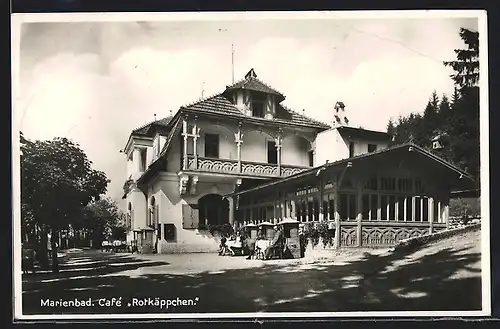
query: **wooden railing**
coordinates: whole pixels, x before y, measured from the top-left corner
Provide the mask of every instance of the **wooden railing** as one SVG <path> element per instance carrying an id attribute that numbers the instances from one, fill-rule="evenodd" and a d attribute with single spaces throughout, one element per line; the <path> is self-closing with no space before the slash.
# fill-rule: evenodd
<path id="1" fill-rule="evenodd" d="M 240 164 L 237 160 L 223 159 L 219 159 L 203 157 L 197 157 L 197 160 L 193 155 L 189 155 L 188 160 L 187 169 L 204 172 L 222 173 L 266 177 L 284 177 L 296 174 L 304 171 L 310 169 L 309 167 L 296 166 L 271 164 L 246 161 L 241 161 Z"/>

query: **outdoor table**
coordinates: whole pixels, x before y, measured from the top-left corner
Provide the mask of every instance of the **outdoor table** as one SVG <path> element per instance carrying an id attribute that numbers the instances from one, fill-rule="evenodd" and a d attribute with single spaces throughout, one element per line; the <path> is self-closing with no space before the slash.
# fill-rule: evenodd
<path id="1" fill-rule="evenodd" d="M 264 258 L 264 254 L 266 250 L 270 245 L 271 241 L 270 240 L 266 240 L 262 239 L 261 240 L 257 240 L 256 242 L 255 249 L 256 247 L 255 254 L 257 259 L 262 259 Z"/>

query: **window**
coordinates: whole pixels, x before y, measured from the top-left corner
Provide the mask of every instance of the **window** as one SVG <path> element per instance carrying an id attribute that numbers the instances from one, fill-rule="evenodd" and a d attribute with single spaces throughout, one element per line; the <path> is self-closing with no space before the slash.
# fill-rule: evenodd
<path id="1" fill-rule="evenodd" d="M 329 199 L 331 200 L 328 200 L 328 210 L 329 220 L 334 220 L 335 218 L 335 204 L 333 199 Z"/>
<path id="2" fill-rule="evenodd" d="M 382 178 L 381 179 L 381 190 L 386 191 L 395 191 L 396 189 L 396 178 L 384 177 Z"/>
<path id="3" fill-rule="evenodd" d="M 382 195 L 381 198 L 381 220 L 387 220 L 388 218 L 388 211 L 387 213 L 388 205 L 388 201 L 389 203 L 388 196 L 386 195 Z"/>
<path id="4" fill-rule="evenodd" d="M 396 196 L 392 195 L 388 196 L 389 208 L 388 220 L 393 221 L 396 219 L 395 209 L 396 203 Z"/>
<path id="5" fill-rule="evenodd" d="M 370 220 L 378 220 L 378 195 L 376 194 L 371 194 L 370 197 Z"/>
<path id="6" fill-rule="evenodd" d="M 251 106 L 252 112 L 252 116 L 257 117 L 263 118 L 265 115 L 265 105 L 267 97 L 268 96 L 264 93 L 253 93 L 252 96 L 252 101 Z"/>
<path id="7" fill-rule="evenodd" d="M 370 202 L 369 195 L 366 195 L 366 194 L 362 196 L 362 218 L 363 220 L 367 220 L 369 219 L 370 211 Z"/>
<path id="8" fill-rule="evenodd" d="M 409 221 L 413 221 L 413 202 L 411 197 L 407 197 L 406 200 L 406 220 Z"/>
<path id="9" fill-rule="evenodd" d="M 398 188 L 399 192 L 411 192 L 412 190 L 412 185 L 413 187 L 412 180 L 410 179 L 404 178 L 400 178 L 398 181 Z"/>
<path id="10" fill-rule="evenodd" d="M 418 197 L 415 197 L 415 216 L 414 221 L 421 221 L 421 217 L 422 215 L 421 210 L 422 198 Z"/>
<path id="11" fill-rule="evenodd" d="M 354 142 L 349 142 L 349 158 L 353 157 L 354 155 Z"/>
<path id="12" fill-rule="evenodd" d="M 365 189 L 374 191 L 378 190 L 378 177 L 376 176 L 371 176 L 367 181 L 365 185 Z"/>
<path id="13" fill-rule="evenodd" d="M 308 162 L 310 167 L 313 167 L 314 165 L 314 151 L 309 151 L 308 154 Z"/>
<path id="14" fill-rule="evenodd" d="M 175 224 L 164 224 L 164 239 L 168 242 L 170 242 L 175 241 L 176 235 L 176 233 Z"/>
<path id="15" fill-rule="evenodd" d="M 415 189 L 416 193 L 425 193 L 423 185 L 421 179 L 416 179 L 415 182 Z"/>
<path id="16" fill-rule="evenodd" d="M 215 134 L 205 134 L 205 157 L 214 158 L 219 158 L 219 135 Z"/>
<path id="17" fill-rule="evenodd" d="M 356 213 L 357 215 L 356 206 L 357 208 L 356 201 L 356 195 L 352 194 L 340 194 L 339 197 L 339 211 L 340 219 L 343 220 L 352 220 L 356 219 Z"/>
<path id="18" fill-rule="evenodd" d="M 377 145 L 373 144 L 368 144 L 368 151 L 369 153 L 374 152 L 377 150 Z"/>
<path id="19" fill-rule="evenodd" d="M 276 145 L 274 141 L 268 141 L 267 144 L 268 159 L 268 163 L 273 164 L 277 164 L 278 162 L 278 158 Z"/>
<path id="20" fill-rule="evenodd" d="M 398 199 L 398 219 L 399 221 L 403 221 L 405 217 L 404 218 L 405 214 L 404 212 L 405 208 L 405 197 L 399 196 Z"/>
<path id="21" fill-rule="evenodd" d="M 422 221 L 427 222 L 429 219 L 429 199 L 425 197 L 421 199 L 422 205 Z"/>
<path id="22" fill-rule="evenodd" d="M 161 238 L 161 224 L 158 224 L 157 227 L 157 235 L 160 240 Z"/>
<path id="23" fill-rule="evenodd" d="M 254 101 L 253 103 L 252 101 L 252 116 L 262 118 L 264 117 L 264 105 L 263 103 Z"/>
<path id="24" fill-rule="evenodd" d="M 140 151 L 140 171 L 143 172 L 145 171 L 146 167 L 146 150 L 145 148 L 141 148 Z"/>

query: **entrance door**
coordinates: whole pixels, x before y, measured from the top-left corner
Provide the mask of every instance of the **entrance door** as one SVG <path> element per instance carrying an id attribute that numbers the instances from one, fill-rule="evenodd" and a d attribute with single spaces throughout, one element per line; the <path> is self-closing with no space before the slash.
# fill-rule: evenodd
<path id="1" fill-rule="evenodd" d="M 199 217 L 201 225 L 218 225 L 222 224 L 229 223 L 229 204 L 228 200 L 224 199 L 220 195 L 216 194 L 209 194 L 204 196 L 198 201 L 199 209 Z"/>

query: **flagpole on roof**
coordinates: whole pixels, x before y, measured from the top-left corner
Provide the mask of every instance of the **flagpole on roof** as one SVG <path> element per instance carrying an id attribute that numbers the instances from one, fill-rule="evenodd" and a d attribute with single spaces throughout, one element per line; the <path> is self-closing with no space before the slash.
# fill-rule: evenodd
<path id="1" fill-rule="evenodd" d="M 231 48 L 231 57 L 232 63 L 231 61 L 232 77 L 232 82 L 234 85 L 234 46 L 232 43 Z"/>

